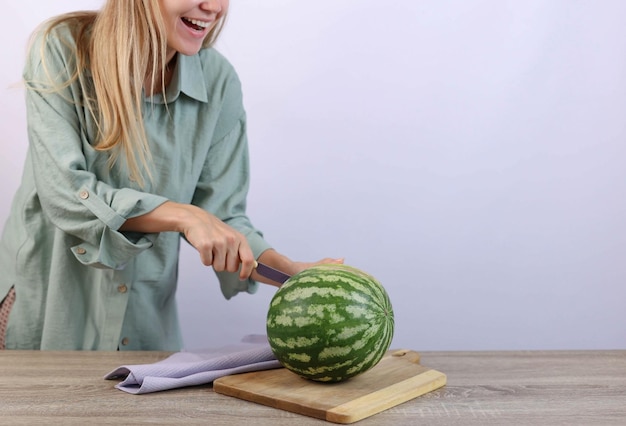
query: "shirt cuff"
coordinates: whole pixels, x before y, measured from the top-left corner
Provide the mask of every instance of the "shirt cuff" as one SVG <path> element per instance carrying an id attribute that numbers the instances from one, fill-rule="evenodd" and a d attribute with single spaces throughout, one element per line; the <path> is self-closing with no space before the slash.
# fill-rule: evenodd
<path id="1" fill-rule="evenodd" d="M 135 234 L 135 238 L 129 238 L 121 232 L 115 231 L 109 228 L 105 228 L 99 246 L 84 242 L 71 248 L 71 251 L 79 262 L 85 265 L 100 268 L 107 268 L 117 270 L 123 270 L 129 260 L 139 253 L 153 246 L 158 234 Z"/>

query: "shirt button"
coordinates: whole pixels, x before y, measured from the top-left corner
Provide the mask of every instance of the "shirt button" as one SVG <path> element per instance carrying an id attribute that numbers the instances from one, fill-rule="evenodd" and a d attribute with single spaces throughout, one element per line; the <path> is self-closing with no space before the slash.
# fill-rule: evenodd
<path id="1" fill-rule="evenodd" d="M 126 285 L 124 284 L 122 284 L 117 287 L 119 293 L 126 293 L 128 289 Z"/>
<path id="2" fill-rule="evenodd" d="M 80 255 L 83 255 L 87 253 L 86 249 L 82 247 L 78 247 L 76 250 L 76 253 Z"/>
<path id="3" fill-rule="evenodd" d="M 129 344 L 129 338 L 125 337 L 124 337 L 121 342 L 122 345 L 125 346 Z"/>
<path id="4" fill-rule="evenodd" d="M 89 192 L 85 190 L 81 190 L 79 194 L 79 197 L 84 200 L 85 199 L 89 198 Z"/>

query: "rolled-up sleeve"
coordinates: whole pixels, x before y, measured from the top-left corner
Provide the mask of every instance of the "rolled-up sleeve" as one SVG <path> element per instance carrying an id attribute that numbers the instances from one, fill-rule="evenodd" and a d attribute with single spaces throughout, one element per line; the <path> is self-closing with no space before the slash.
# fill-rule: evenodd
<path id="1" fill-rule="evenodd" d="M 123 269 L 127 262 L 138 253 L 151 247 L 159 234 L 146 234 L 134 232 L 119 232 L 118 230 L 125 221 L 125 217 L 132 217 L 155 208 L 166 200 L 161 197 L 149 197 L 147 201 L 152 201 L 155 206 L 142 204 L 144 194 L 127 188 L 117 191 L 116 201 L 112 207 L 107 204 L 100 198 L 96 196 L 92 197 L 88 189 L 84 188 L 79 191 L 78 197 L 87 209 L 95 215 L 97 219 L 93 225 L 98 227 L 98 221 L 105 225 L 98 232 L 99 240 L 92 242 L 84 239 L 82 243 L 72 247 L 72 252 L 81 264 L 97 267 L 116 269 Z"/>

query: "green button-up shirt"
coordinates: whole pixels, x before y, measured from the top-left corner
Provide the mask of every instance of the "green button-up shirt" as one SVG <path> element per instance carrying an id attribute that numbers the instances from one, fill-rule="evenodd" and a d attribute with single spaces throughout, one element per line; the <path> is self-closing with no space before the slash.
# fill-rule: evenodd
<path id="1" fill-rule="evenodd" d="M 212 213 L 245 235 L 256 257 L 270 247 L 245 214 L 249 173 L 246 122 L 240 83 L 231 65 L 214 49 L 204 49 L 194 56 L 179 55 L 175 72 L 166 94 L 144 99 L 144 123 L 154 161 L 154 180 L 141 189 L 130 178 L 121 160 L 110 170 L 106 154 L 93 148 L 97 128 L 82 101 L 82 85 L 76 81 L 60 93 L 26 90 L 29 145 L 22 181 L 13 201 L 10 217 L 4 227 L 0 247 L 0 301 L 12 286 L 16 291 L 16 300 L 10 315 L 6 343 L 6 348 L 113 350 L 179 350 L 182 346 L 175 296 L 179 250 L 182 237 L 177 233 L 144 234 L 118 231 L 126 219 L 147 213 L 167 200 L 197 205 Z M 68 29 L 61 26 L 43 46 L 47 56 L 48 75 L 42 65 L 40 51 L 42 39 L 38 38 L 31 50 L 24 71 L 24 79 L 33 86 L 47 79 L 46 75 L 67 79 L 74 41 Z M 237 274 L 218 273 L 221 289 L 227 299 L 242 291 L 254 292 L 257 285 L 254 281 L 240 281 Z"/>

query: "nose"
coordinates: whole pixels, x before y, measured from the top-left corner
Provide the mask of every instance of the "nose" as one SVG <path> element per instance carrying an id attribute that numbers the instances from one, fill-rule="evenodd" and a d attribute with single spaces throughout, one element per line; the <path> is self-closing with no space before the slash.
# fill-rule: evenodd
<path id="1" fill-rule="evenodd" d="M 200 8 L 211 13 L 219 14 L 221 13 L 223 8 L 222 6 L 223 0 L 211 0 L 207 1 L 202 1 L 200 4 Z"/>

